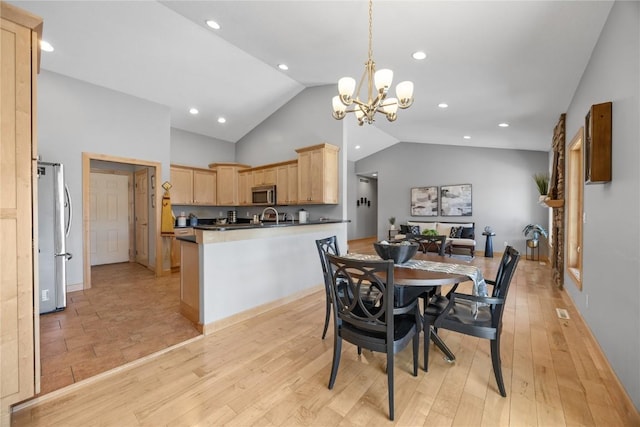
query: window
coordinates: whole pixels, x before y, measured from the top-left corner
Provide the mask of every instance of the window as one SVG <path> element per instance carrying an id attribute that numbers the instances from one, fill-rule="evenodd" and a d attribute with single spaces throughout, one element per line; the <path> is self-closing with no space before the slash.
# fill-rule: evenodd
<path id="1" fill-rule="evenodd" d="M 583 147 L 584 145 L 584 131 L 581 127 L 570 143 L 568 153 L 567 193 L 566 198 L 567 230 L 566 263 L 568 274 L 576 284 L 578 289 L 582 290 L 582 236 L 583 214 L 583 191 L 584 181 L 583 177 L 584 165 Z"/>

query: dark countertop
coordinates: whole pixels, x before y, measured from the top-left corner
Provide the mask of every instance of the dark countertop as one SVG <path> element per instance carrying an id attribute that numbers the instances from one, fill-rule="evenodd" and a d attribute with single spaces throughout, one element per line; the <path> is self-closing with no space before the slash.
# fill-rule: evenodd
<path id="1" fill-rule="evenodd" d="M 244 229 L 267 228 L 284 227 L 317 225 L 322 224 L 340 223 L 351 222 L 348 220 L 322 219 L 323 220 L 310 221 L 303 223 L 287 221 L 276 224 L 276 222 L 263 222 L 258 224 L 248 223 L 227 224 L 221 225 L 199 225 L 192 227 L 195 229 L 214 231 L 223 231 Z"/>

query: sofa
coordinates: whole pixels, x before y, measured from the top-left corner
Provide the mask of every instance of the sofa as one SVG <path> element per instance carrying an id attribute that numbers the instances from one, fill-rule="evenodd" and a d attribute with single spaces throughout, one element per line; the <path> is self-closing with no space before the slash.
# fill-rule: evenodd
<path id="1" fill-rule="evenodd" d="M 406 224 L 401 224 L 399 233 L 395 235 L 395 239 L 405 239 L 408 234 L 422 234 L 426 230 L 435 230 L 437 235 L 444 235 L 450 244 L 447 249 L 447 254 L 459 253 L 473 257 L 476 243 L 475 238 L 475 222 L 441 222 L 408 221 Z M 437 247 L 433 246 L 428 250 L 433 251 L 438 251 Z"/>

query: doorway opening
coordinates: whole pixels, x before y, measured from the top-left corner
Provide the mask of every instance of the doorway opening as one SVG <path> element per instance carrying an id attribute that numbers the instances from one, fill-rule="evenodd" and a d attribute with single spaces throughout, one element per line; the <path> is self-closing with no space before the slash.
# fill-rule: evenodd
<path id="1" fill-rule="evenodd" d="M 92 219 L 98 218 L 94 211 L 98 209 L 97 200 L 95 205 L 91 195 L 92 182 L 91 177 L 92 170 L 124 170 L 135 175 L 136 184 L 140 178 L 138 172 L 143 169 L 148 171 L 148 183 L 143 190 L 147 193 L 146 199 L 150 202 L 140 204 L 146 206 L 151 206 L 151 210 L 146 210 L 147 222 L 129 219 L 129 233 L 132 250 L 129 255 L 130 259 L 139 260 L 153 268 L 156 276 L 163 275 L 162 241 L 160 232 L 161 218 L 161 210 L 155 207 L 160 206 L 160 193 L 154 189 L 160 189 L 161 163 L 97 154 L 83 153 L 83 263 L 83 289 L 91 289 L 91 278 L 92 250 L 97 249 L 94 245 L 97 235 L 92 229 Z M 129 205 L 133 204 L 135 213 L 138 214 L 142 209 L 135 206 L 134 192 L 129 192 Z M 149 252 L 156 253 L 152 260 L 149 260 Z M 137 256 L 136 252 L 143 252 L 142 256 Z M 151 228 L 150 223 L 154 224 Z"/>

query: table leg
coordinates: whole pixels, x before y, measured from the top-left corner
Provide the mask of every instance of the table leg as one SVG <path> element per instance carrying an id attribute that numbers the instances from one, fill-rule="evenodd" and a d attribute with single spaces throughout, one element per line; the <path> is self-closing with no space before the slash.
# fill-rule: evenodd
<path id="1" fill-rule="evenodd" d="M 441 338 L 437 334 L 432 327 L 430 333 L 430 338 L 433 342 L 445 355 L 447 361 L 452 362 L 456 360 L 455 356 Z"/>

